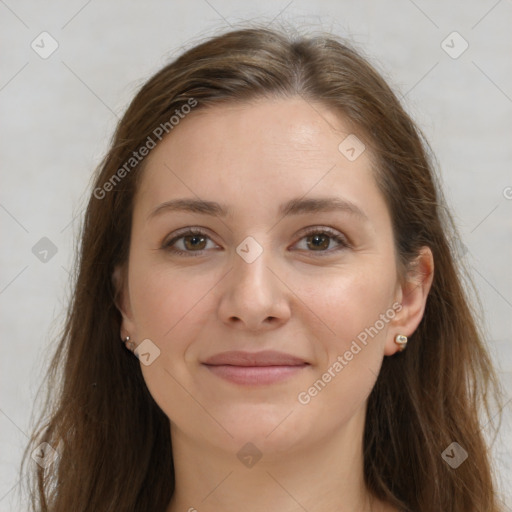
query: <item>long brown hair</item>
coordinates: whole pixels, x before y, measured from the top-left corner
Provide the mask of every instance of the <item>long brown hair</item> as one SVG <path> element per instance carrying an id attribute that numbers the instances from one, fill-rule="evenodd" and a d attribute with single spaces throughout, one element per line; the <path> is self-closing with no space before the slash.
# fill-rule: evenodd
<path id="1" fill-rule="evenodd" d="M 75 282 L 65 327 L 49 369 L 47 400 L 23 462 L 29 466 L 32 509 L 53 512 L 165 511 L 175 487 L 169 420 L 150 395 L 136 358 L 124 348 L 119 339 L 121 317 L 115 303 L 114 268 L 127 262 L 134 197 L 145 161 L 126 166 L 134 152 L 155 138 L 155 128 L 168 124 L 171 116 L 196 100 L 195 110 L 227 102 L 246 101 L 256 98 L 300 96 L 308 102 L 319 101 L 340 114 L 363 134 L 375 161 L 374 175 L 391 214 L 398 267 L 401 278 L 422 246 L 431 247 L 435 263 L 435 275 L 422 320 L 404 352 L 385 359 L 368 403 L 364 440 L 364 478 L 373 495 L 407 511 L 494 512 L 500 510 L 481 418 L 491 418 L 491 397 L 500 403 L 500 388 L 484 343 L 481 313 L 473 306 L 463 280 L 473 285 L 456 249 L 457 230 L 442 195 L 428 143 L 376 69 L 347 42 L 331 34 L 299 35 L 253 25 L 223 33 L 194 46 L 149 79 L 135 97 L 117 127 L 109 151 L 98 169 L 85 216 Z M 58 458 L 45 469 L 33 462 L 28 455 L 43 441 L 59 451 Z M 466 460 L 455 470 L 441 454 L 455 441 L 469 454 Z"/>

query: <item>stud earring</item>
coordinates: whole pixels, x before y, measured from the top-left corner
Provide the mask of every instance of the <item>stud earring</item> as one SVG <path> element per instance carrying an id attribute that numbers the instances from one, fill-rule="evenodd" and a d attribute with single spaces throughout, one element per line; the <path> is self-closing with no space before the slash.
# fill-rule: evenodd
<path id="1" fill-rule="evenodd" d="M 400 352 L 404 350 L 406 347 L 408 340 L 407 336 L 399 334 L 395 336 L 395 343 L 399 345 L 399 350 Z"/>
<path id="2" fill-rule="evenodd" d="M 122 341 L 127 349 L 133 352 L 135 347 L 134 343 L 130 341 L 130 337 L 128 336 L 126 336 Z"/>

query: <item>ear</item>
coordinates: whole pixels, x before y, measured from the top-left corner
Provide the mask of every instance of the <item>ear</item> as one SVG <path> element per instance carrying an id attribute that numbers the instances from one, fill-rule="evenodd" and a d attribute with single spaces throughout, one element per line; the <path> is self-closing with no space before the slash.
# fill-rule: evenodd
<path id="1" fill-rule="evenodd" d="M 131 308 L 129 297 L 128 282 L 125 267 L 117 266 L 112 275 L 112 281 L 115 292 L 114 301 L 115 305 L 122 315 L 122 319 L 120 332 L 120 336 L 123 340 L 129 335 L 132 339 L 135 335 L 135 325 Z"/>
<path id="2" fill-rule="evenodd" d="M 397 292 L 395 300 L 402 304 L 402 308 L 395 316 L 390 325 L 384 353 L 386 355 L 394 355 L 399 349 L 399 345 L 395 343 L 394 339 L 397 334 L 411 336 L 417 328 L 424 314 L 427 298 L 433 281 L 434 271 L 434 261 L 431 249 L 425 246 L 421 248 L 419 254 L 411 264 L 406 279 L 405 283 L 398 286 Z"/>

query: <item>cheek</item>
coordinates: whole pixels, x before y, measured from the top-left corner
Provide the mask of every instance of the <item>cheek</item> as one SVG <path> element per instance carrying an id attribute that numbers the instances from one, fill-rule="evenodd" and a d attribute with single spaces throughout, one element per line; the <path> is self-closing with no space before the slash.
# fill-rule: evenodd
<path id="1" fill-rule="evenodd" d="M 378 277 L 376 272 L 367 270 L 344 275 L 340 273 L 336 278 L 326 280 L 323 287 L 310 292 L 314 298 L 311 307 L 318 315 L 326 327 L 314 337 L 318 364 L 315 371 L 299 391 L 297 399 L 304 413 L 313 416 L 324 414 L 328 411 L 333 426 L 340 421 L 346 421 L 364 402 L 373 388 L 383 360 L 383 348 L 390 321 L 394 315 L 392 304 L 392 279 Z M 394 273 L 388 272 L 388 277 Z"/>
<path id="2" fill-rule="evenodd" d="M 305 297 L 314 297 L 314 301 L 311 306 L 321 319 L 335 334 L 338 347 L 342 348 L 361 332 L 378 322 L 379 330 L 383 330 L 380 320 L 382 314 L 391 309 L 394 285 L 394 272 L 374 263 L 366 269 L 363 265 L 358 269 L 352 269 L 348 272 L 340 272 L 323 281 L 321 286 L 311 287 L 304 293 Z"/>
<path id="3" fill-rule="evenodd" d="M 133 271 L 130 277 L 130 297 L 133 315 L 135 320 L 138 338 L 150 338 L 163 347 L 167 347 L 171 339 L 174 351 L 180 344 L 179 339 L 193 339 L 194 333 L 200 329 L 202 321 L 209 316 L 203 311 L 208 302 L 208 294 L 214 291 L 215 283 L 220 280 L 211 274 L 197 275 L 186 270 L 174 268 L 167 265 L 157 265 L 149 263 L 144 267 L 144 261 L 133 258 Z"/>
<path id="4" fill-rule="evenodd" d="M 150 265 L 143 271 L 138 272 L 134 257 L 133 273 L 130 285 L 130 293 L 138 340 L 149 338 L 160 350 L 159 357 L 149 366 L 141 365 L 143 376 L 150 393 L 158 405 L 173 422 L 178 420 L 187 425 L 197 422 L 196 404 L 187 390 L 194 389 L 193 376 L 185 363 L 190 345 L 193 341 L 201 338 L 201 333 L 204 329 L 203 323 L 212 316 L 204 310 L 208 303 L 206 294 L 213 286 L 216 281 L 208 278 L 202 279 L 185 272 L 167 267 Z"/>

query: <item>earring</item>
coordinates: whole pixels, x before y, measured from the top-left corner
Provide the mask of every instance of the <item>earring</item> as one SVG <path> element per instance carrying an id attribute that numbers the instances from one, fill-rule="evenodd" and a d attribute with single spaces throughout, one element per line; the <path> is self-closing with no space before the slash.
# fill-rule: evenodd
<path id="1" fill-rule="evenodd" d="M 127 337 L 123 340 L 122 341 L 127 349 L 133 352 L 134 348 L 135 348 L 134 343 L 130 341 L 130 337 L 129 336 L 125 336 Z"/>
<path id="2" fill-rule="evenodd" d="M 399 334 L 395 336 L 395 343 L 399 345 L 400 346 L 399 350 L 400 352 L 404 350 L 406 347 L 408 340 L 407 336 Z"/>

